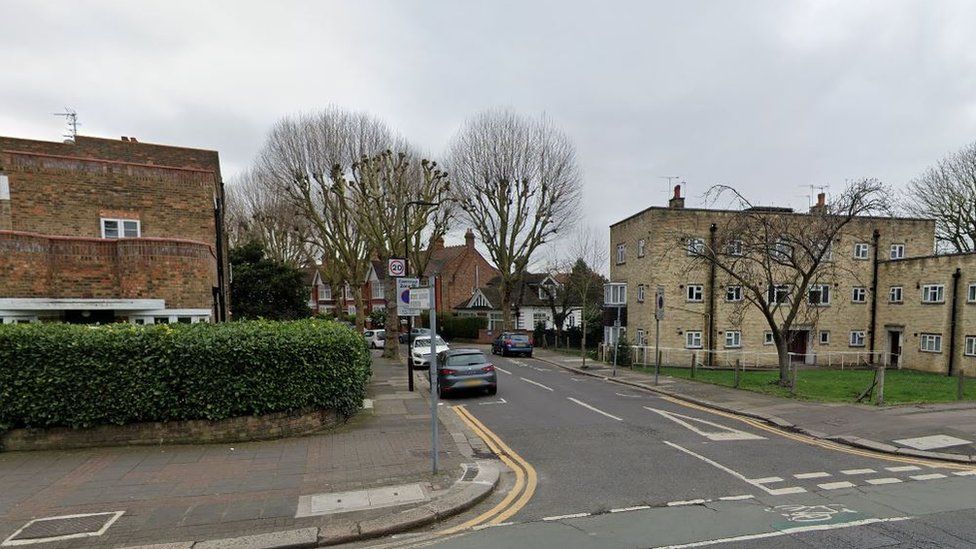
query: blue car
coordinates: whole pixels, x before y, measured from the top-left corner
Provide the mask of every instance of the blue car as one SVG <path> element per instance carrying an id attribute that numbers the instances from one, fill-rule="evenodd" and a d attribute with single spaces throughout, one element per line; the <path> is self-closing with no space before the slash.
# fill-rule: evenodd
<path id="1" fill-rule="evenodd" d="M 517 333 L 504 332 L 492 343 L 492 353 L 497 355 L 506 356 L 513 354 L 523 355 L 532 358 L 533 347 L 529 339 L 528 335 Z"/>

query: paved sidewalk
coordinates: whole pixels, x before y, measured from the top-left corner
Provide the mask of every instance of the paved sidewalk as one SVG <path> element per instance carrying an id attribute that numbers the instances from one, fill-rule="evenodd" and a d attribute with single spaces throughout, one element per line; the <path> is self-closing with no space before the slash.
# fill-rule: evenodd
<path id="1" fill-rule="evenodd" d="M 976 402 L 891 406 L 885 407 L 838 403 L 817 403 L 774 396 L 662 375 L 658 387 L 653 387 L 653 376 L 618 367 L 616 379 L 654 389 L 678 397 L 711 405 L 717 408 L 761 419 L 818 437 L 883 451 L 902 453 L 955 461 L 976 462 Z M 610 377 L 611 369 L 601 362 L 587 361 L 587 370 L 579 370 L 582 359 L 542 349 L 535 349 L 536 358 L 585 373 Z"/>
<path id="2" fill-rule="evenodd" d="M 234 537 L 266 532 L 315 527 L 322 533 L 358 533 L 365 521 L 378 529 L 387 515 L 404 510 L 404 506 L 373 507 L 359 511 L 296 518 L 296 512 L 319 512 L 329 507 L 328 497 L 313 501 L 306 497 L 300 510 L 300 496 L 366 490 L 381 487 L 410 485 L 414 506 L 426 504 L 440 513 L 449 510 L 438 499 L 458 490 L 463 465 L 488 456 L 478 451 L 479 440 L 460 432 L 443 414 L 440 435 L 440 475 L 431 475 L 429 404 L 422 391 L 408 393 L 405 367 L 375 357 L 369 395 L 373 406 L 333 431 L 305 437 L 252 443 L 142 447 L 95 448 L 83 450 L 0 453 L 0 543 L 33 519 L 75 514 L 125 512 L 100 535 L 23 546 L 47 549 L 96 546 L 111 547 Z M 46 525 L 50 535 L 72 533 L 82 528 L 96 529 L 114 515 L 100 515 L 86 520 L 95 526 L 61 521 L 34 523 L 33 530 Z M 398 489 L 384 496 L 401 502 Z M 379 496 L 370 491 L 370 506 Z"/>

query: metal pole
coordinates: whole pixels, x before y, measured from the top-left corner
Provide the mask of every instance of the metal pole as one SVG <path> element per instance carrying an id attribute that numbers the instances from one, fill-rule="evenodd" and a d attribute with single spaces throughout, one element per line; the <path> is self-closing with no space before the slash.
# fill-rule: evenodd
<path id="1" fill-rule="evenodd" d="M 413 327 L 412 316 L 408 316 L 407 331 L 407 339 L 408 347 L 406 353 L 408 380 L 408 391 L 414 392 L 414 380 L 412 362 L 412 329 Z M 404 241 L 404 257 L 405 275 L 409 277 L 409 246 L 408 223 L 408 218 L 407 214 L 410 204 L 408 203 L 404 209 L 403 219 Z M 395 319 L 398 324 L 398 328 L 400 327 L 399 322 L 399 316 Z"/>
<path id="2" fill-rule="evenodd" d="M 612 375 L 614 378 L 616 375 L 616 371 L 618 355 L 619 344 L 621 327 L 620 323 L 621 313 L 621 309 L 618 305 L 617 310 L 617 319 L 615 329 L 614 352 Z"/>
<path id="3" fill-rule="evenodd" d="M 655 365 L 655 369 L 654 384 L 658 385 L 659 380 L 660 364 L 659 337 L 660 333 L 660 321 L 656 316 L 656 320 L 655 351 L 656 358 Z"/>
<path id="4" fill-rule="evenodd" d="M 431 305 L 429 311 L 431 351 L 429 366 L 429 371 L 431 391 L 430 399 L 431 405 L 432 458 L 432 470 L 435 475 L 438 471 L 438 419 L 437 415 L 438 405 L 438 386 L 436 340 L 437 336 L 436 315 L 436 305 L 434 302 L 434 294 L 435 276 L 429 276 L 429 288 Z"/>

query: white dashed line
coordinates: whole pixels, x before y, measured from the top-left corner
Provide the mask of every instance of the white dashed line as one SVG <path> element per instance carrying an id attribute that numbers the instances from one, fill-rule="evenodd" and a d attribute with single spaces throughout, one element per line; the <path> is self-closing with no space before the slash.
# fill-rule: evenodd
<path id="1" fill-rule="evenodd" d="M 664 443 L 671 447 L 694 457 L 708 464 L 760 489 L 771 495 L 780 495 L 807 492 L 803 487 L 791 487 L 776 489 L 771 489 L 746 477 L 740 473 L 733 470 L 702 455 L 696 453 L 681 446 L 665 440 Z"/>
<path id="2" fill-rule="evenodd" d="M 668 502 L 666 505 L 669 507 L 685 506 L 692 505 L 697 505 L 705 503 L 710 500 L 702 499 L 692 499 L 694 500 L 676 501 Z"/>
<path id="3" fill-rule="evenodd" d="M 622 418 L 613 415 L 596 408 L 586 403 L 571 397 L 566 397 L 571 401 L 579 405 L 610 418 L 619 421 L 623 421 Z"/>
<path id="4" fill-rule="evenodd" d="M 579 513 L 563 515 L 547 517 L 545 517 L 541 520 L 546 521 L 555 521 L 567 519 L 580 518 L 590 516 L 590 513 L 587 513 Z"/>
<path id="5" fill-rule="evenodd" d="M 631 398 L 641 398 L 642 395 L 623 394 L 619 393 L 615 393 L 616 395 L 617 396 Z"/>
<path id="6" fill-rule="evenodd" d="M 784 488 L 772 489 L 767 489 L 767 492 L 771 495 L 784 495 L 800 493 L 804 493 L 808 490 L 802 487 L 788 487 Z"/>
<path id="7" fill-rule="evenodd" d="M 897 478 L 891 477 L 882 478 L 866 479 L 867 484 L 878 485 L 890 484 L 899 483 L 903 481 Z"/>
<path id="8" fill-rule="evenodd" d="M 938 479 L 942 478 L 946 478 L 946 475 L 939 473 L 934 473 L 930 474 L 914 475 L 909 476 L 914 480 L 920 480 L 918 481 L 927 480 Z"/>
<path id="9" fill-rule="evenodd" d="M 951 474 L 953 474 L 959 476 L 971 476 L 976 475 L 976 470 L 968 470 L 964 471 L 956 471 Z"/>
<path id="10" fill-rule="evenodd" d="M 721 501 L 738 501 L 742 500 L 753 499 L 755 496 L 746 494 L 747 495 L 727 496 L 717 498 Z"/>
<path id="11" fill-rule="evenodd" d="M 830 473 L 824 472 L 812 472 L 808 473 L 793 474 L 794 478 L 799 479 L 809 479 L 831 477 Z"/>
<path id="12" fill-rule="evenodd" d="M 856 469 L 842 470 L 841 473 L 849 475 L 873 474 L 877 472 L 873 469 L 867 468 L 862 468 L 860 469 Z"/>
<path id="13" fill-rule="evenodd" d="M 495 369 L 509 375 L 512 375 L 512 372 L 509 371 L 497 366 L 495 366 Z"/>
<path id="14" fill-rule="evenodd" d="M 920 467 L 912 465 L 905 466 L 900 466 L 886 467 L 885 470 L 892 472 L 902 472 L 917 471 L 921 469 Z"/>
<path id="15" fill-rule="evenodd" d="M 783 481 L 782 477 L 764 477 L 762 478 L 751 479 L 750 478 L 751 482 L 763 484 Z"/>
<path id="16" fill-rule="evenodd" d="M 853 483 L 845 481 L 838 482 L 834 482 L 828 483 L 818 484 L 818 487 L 825 490 L 830 490 L 846 488 L 850 488 L 855 486 Z"/>
<path id="17" fill-rule="evenodd" d="M 483 529 L 493 528 L 505 526 L 509 526 L 514 524 L 514 522 L 504 522 L 496 524 L 483 524 L 473 527 L 472 530 L 474 531 L 485 530 Z"/>
<path id="18" fill-rule="evenodd" d="M 732 537 L 701 541 L 676 545 L 660 546 L 653 549 L 682 549 L 696 547 L 702 547 L 721 544 L 771 538 L 806 532 L 831 530 L 861 526 L 872 524 L 904 521 L 913 518 L 908 516 L 881 518 L 872 518 L 836 524 L 825 524 L 788 528 L 778 531 L 755 534 L 749 534 Z"/>
<path id="19" fill-rule="evenodd" d="M 640 510 L 648 509 L 651 507 L 648 505 L 639 505 L 641 506 L 636 506 L 621 508 L 613 509 L 609 510 L 609 513 L 615 513 L 635 511 Z"/>
<path id="20" fill-rule="evenodd" d="M 523 377 L 519 378 L 528 383 L 532 384 L 549 391 L 551 392 L 554 391 L 553 389 L 540 383 L 534 381 Z"/>

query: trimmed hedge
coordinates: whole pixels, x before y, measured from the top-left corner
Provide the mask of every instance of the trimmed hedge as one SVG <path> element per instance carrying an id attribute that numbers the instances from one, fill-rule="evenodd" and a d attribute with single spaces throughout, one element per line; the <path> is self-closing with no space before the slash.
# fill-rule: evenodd
<path id="1" fill-rule="evenodd" d="M 370 357 L 360 334 L 335 322 L 316 320 L 277 322 L 261 320 L 214 324 L 136 326 L 127 324 L 92 326 L 64 324 L 20 324 L 0 326 L 0 427 L 84 427 L 105 424 L 198 419 L 219 420 L 231 417 L 325 407 L 347 417 L 361 406 L 370 374 Z"/>
<path id="2" fill-rule="evenodd" d="M 480 329 L 487 327 L 488 321 L 486 317 L 463 316 L 459 316 L 449 313 L 438 313 L 437 318 L 438 327 L 437 331 L 444 338 L 448 340 L 458 339 L 456 338 L 474 340 L 478 338 Z M 423 317 L 424 326 L 429 327 L 428 316 Z"/>

